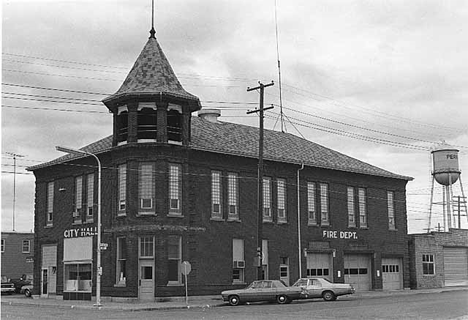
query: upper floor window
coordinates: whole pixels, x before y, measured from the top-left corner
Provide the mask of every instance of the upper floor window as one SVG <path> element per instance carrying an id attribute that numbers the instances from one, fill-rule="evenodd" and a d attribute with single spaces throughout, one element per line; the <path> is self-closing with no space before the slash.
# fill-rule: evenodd
<path id="1" fill-rule="evenodd" d="M 430 254 L 423 254 L 422 257 L 422 263 L 423 271 L 423 275 L 433 275 L 435 274 L 434 259 L 434 255 Z"/>
<path id="2" fill-rule="evenodd" d="M 368 224 L 367 213 L 366 194 L 366 189 L 362 188 L 358 189 L 359 204 L 359 208 L 360 226 L 362 228 L 367 228 Z"/>
<path id="3" fill-rule="evenodd" d="M 321 210 L 321 225 L 329 225 L 329 212 L 328 210 L 329 206 L 328 185 L 324 183 L 320 183 L 320 190 Z"/>
<path id="4" fill-rule="evenodd" d="M 126 211 L 126 194 L 127 166 L 126 164 L 122 164 L 118 166 L 118 214 L 121 215 L 125 215 Z"/>
<path id="5" fill-rule="evenodd" d="M 139 200 L 139 213 L 142 214 L 155 213 L 155 208 L 154 203 L 155 185 L 153 165 L 152 163 L 140 163 L 139 166 L 138 188 Z"/>
<path id="6" fill-rule="evenodd" d="M 49 227 L 50 226 L 53 224 L 53 220 L 54 200 L 54 182 L 49 182 L 47 185 L 47 210 L 46 223 Z"/>
<path id="7" fill-rule="evenodd" d="M 354 200 L 354 188 L 352 187 L 348 187 L 347 189 L 347 193 L 348 215 L 348 227 L 356 227 Z"/>
<path id="8" fill-rule="evenodd" d="M 1 252 L 3 253 L 5 250 L 5 246 L 6 242 L 5 244 L 5 239 L 1 239 Z"/>
<path id="9" fill-rule="evenodd" d="M 181 110 L 173 109 L 170 108 L 167 113 L 167 130 L 168 140 L 170 141 L 181 142 L 182 140 L 182 117 Z"/>
<path id="10" fill-rule="evenodd" d="M 395 216 L 394 207 L 394 192 L 392 191 L 388 191 L 387 193 L 387 197 L 388 215 L 388 219 L 389 229 L 391 230 L 395 230 L 396 228 Z"/>
<path id="11" fill-rule="evenodd" d="M 73 222 L 76 223 L 80 223 L 82 222 L 81 213 L 82 215 L 83 194 L 83 177 L 81 176 L 77 176 L 79 177 L 75 177 L 75 192 L 74 201 L 73 218 Z"/>
<path id="12" fill-rule="evenodd" d="M 315 183 L 311 182 L 307 182 L 307 189 L 308 219 L 308 224 L 311 225 L 315 225 L 317 224 L 315 200 Z"/>
<path id="13" fill-rule="evenodd" d="M 95 175 L 93 174 L 88 174 L 87 177 L 87 200 L 86 219 L 87 221 L 91 221 L 93 220 L 94 208 L 94 181 Z"/>
<path id="14" fill-rule="evenodd" d="M 228 173 L 228 214 L 229 218 L 234 219 L 239 219 L 238 204 L 238 175 L 235 173 Z"/>
<path id="15" fill-rule="evenodd" d="M 287 221 L 286 214 L 286 181 L 283 179 L 278 179 L 277 182 L 277 208 L 278 222 L 285 222 Z"/>
<path id="16" fill-rule="evenodd" d="M 271 206 L 272 202 L 271 195 L 271 178 L 267 177 L 264 177 L 263 180 L 263 221 L 272 221 Z"/>
<path id="17" fill-rule="evenodd" d="M 181 166 L 177 164 L 169 164 L 169 202 L 170 206 L 169 207 L 170 213 L 177 214 L 181 214 L 181 195 L 182 191 L 181 184 Z"/>
<path id="18" fill-rule="evenodd" d="M 30 240 L 23 240 L 22 243 L 22 253 L 30 253 Z"/>
<path id="19" fill-rule="evenodd" d="M 211 204 L 212 202 L 211 210 L 211 214 L 212 218 L 222 218 L 222 207 L 221 202 L 222 198 L 221 185 L 221 172 L 217 171 L 212 171 L 211 176 Z"/>
<path id="20" fill-rule="evenodd" d="M 157 112 L 155 103 L 140 103 L 138 107 L 137 120 L 137 136 L 139 142 L 152 141 L 156 141 L 157 135 Z"/>
<path id="21" fill-rule="evenodd" d="M 117 132 L 117 142 L 118 144 L 122 143 L 127 142 L 128 134 L 128 110 L 126 106 L 122 106 L 118 108 L 118 112 L 116 120 Z"/>

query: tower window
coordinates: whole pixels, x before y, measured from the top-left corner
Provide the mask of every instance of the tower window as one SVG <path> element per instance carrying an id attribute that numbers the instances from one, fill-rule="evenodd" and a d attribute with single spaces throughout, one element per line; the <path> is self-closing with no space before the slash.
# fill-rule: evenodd
<path id="1" fill-rule="evenodd" d="M 128 137 L 128 111 L 126 107 L 119 107 L 119 111 L 117 117 L 117 141 L 118 143 L 122 142 L 126 142 Z"/>
<path id="2" fill-rule="evenodd" d="M 156 140 L 157 130 L 157 113 L 155 108 L 151 107 L 142 107 L 141 109 L 139 108 L 137 117 L 138 121 L 138 125 L 137 134 L 139 140 Z"/>
<path id="3" fill-rule="evenodd" d="M 167 130 L 168 140 L 181 142 L 182 140 L 182 116 L 180 112 L 176 110 L 169 110 L 167 113 Z"/>

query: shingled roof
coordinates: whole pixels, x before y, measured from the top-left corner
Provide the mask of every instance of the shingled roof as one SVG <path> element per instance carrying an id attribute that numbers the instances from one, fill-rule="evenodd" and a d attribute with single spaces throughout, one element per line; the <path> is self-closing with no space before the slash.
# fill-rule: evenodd
<path id="1" fill-rule="evenodd" d="M 294 164 L 302 164 L 306 166 L 384 177 L 407 180 L 412 180 L 411 177 L 399 175 L 366 163 L 315 143 L 291 134 L 269 130 L 264 130 L 264 159 L 272 161 Z M 197 117 L 192 117 L 190 149 L 251 158 L 258 158 L 258 144 L 259 128 L 226 122 L 213 122 Z M 112 147 L 112 135 L 80 149 L 92 153 L 100 153 L 110 151 Z M 55 160 L 27 168 L 31 171 L 76 159 L 81 157 L 74 155 L 66 155 Z"/>

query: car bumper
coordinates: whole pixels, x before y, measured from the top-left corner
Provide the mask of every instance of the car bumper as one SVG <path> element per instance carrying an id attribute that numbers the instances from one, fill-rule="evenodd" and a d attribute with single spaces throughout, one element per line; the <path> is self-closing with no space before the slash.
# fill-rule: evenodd
<path id="1" fill-rule="evenodd" d="M 6 293 L 9 294 L 15 293 L 15 288 L 2 288 L 1 291 L 2 294 Z"/>

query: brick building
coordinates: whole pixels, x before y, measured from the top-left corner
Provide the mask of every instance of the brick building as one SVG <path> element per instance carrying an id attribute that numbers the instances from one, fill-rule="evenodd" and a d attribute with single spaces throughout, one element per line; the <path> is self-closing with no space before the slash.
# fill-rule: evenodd
<path id="1" fill-rule="evenodd" d="M 23 274 L 28 275 L 33 275 L 33 263 L 34 233 L 16 232 L 1 232 L 1 272 L 2 276 L 7 276 L 8 278 L 15 279 L 20 278 Z"/>
<path id="2" fill-rule="evenodd" d="M 419 289 L 430 288 L 437 288 L 451 286 L 468 285 L 468 230 L 464 229 L 450 229 L 449 232 L 434 232 L 423 234 L 416 234 L 410 235 L 409 247 L 410 255 L 410 264 L 411 288 Z"/>
<path id="3" fill-rule="evenodd" d="M 199 99 L 183 89 L 152 32 L 150 37 L 120 89 L 102 101 L 113 115 L 113 134 L 81 149 L 98 156 L 102 164 L 102 242 L 109 245 L 102 255 L 102 296 L 153 300 L 157 297 L 185 295 L 180 262 L 189 261 L 193 269 L 188 277 L 189 294 L 218 294 L 224 289 L 241 287 L 257 278 L 257 267 L 253 264 L 257 253 L 257 198 L 258 128 L 218 121 L 219 110 L 202 110 Z M 291 134 L 266 130 L 264 143 L 265 167 L 263 189 L 262 258 L 262 277 L 293 283 L 299 276 L 320 275 L 335 281 L 352 283 L 360 290 L 409 287 L 409 270 L 405 186 L 411 178 L 389 172 Z M 70 155 L 29 168 L 36 176 L 35 237 L 36 277 L 48 281 L 35 289 L 41 295 L 57 294 L 66 299 L 90 299 L 95 291 L 97 171 L 94 157 Z"/>

